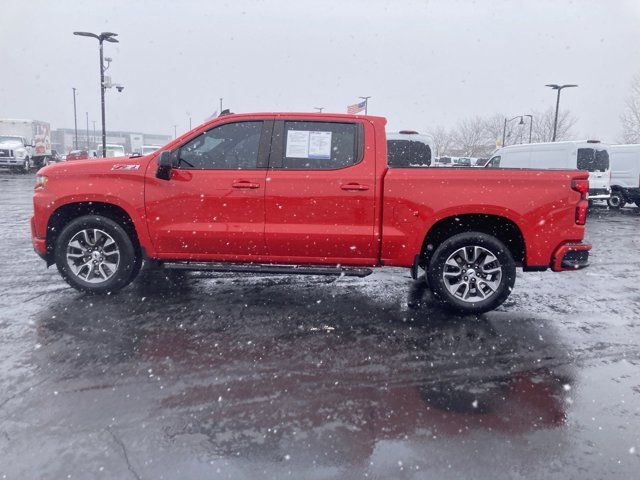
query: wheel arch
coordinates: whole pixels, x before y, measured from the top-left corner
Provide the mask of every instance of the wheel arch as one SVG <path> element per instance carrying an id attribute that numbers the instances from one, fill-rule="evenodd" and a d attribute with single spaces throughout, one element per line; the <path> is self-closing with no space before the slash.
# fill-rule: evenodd
<path id="1" fill-rule="evenodd" d="M 423 240 L 419 256 L 419 262 L 422 267 L 427 265 L 433 253 L 442 242 L 456 234 L 475 231 L 494 236 L 508 248 L 517 266 L 526 266 L 526 249 L 524 237 L 520 228 L 514 221 L 504 216 L 493 214 L 461 214 L 459 215 L 451 215 L 440 219 L 431 225 Z"/>
<path id="2" fill-rule="evenodd" d="M 110 219 L 118 223 L 127 233 L 130 237 L 135 249 L 137 255 L 142 255 L 142 248 L 139 236 L 131 216 L 125 209 L 112 203 L 91 201 L 78 201 L 64 204 L 60 206 L 51 214 L 47 223 L 46 234 L 46 258 L 48 265 L 54 264 L 53 255 L 56 241 L 61 231 L 73 220 L 81 216 L 88 215 L 99 215 Z"/>

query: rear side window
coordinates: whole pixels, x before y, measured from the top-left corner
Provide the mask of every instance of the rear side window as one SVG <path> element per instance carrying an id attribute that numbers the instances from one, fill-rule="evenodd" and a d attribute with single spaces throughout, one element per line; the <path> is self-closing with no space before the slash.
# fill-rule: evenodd
<path id="1" fill-rule="evenodd" d="M 303 121 L 284 121 L 282 163 L 277 167 L 287 169 L 311 169 L 315 170 L 330 169 L 338 169 L 354 165 L 359 162 L 359 158 L 357 145 L 358 137 L 357 125 L 352 123 L 319 122 Z"/>
<path id="2" fill-rule="evenodd" d="M 387 163 L 390 168 L 414 168 L 427 167 L 431 165 L 431 151 L 430 146 L 420 141 L 410 140 L 387 140 Z"/>
<path id="3" fill-rule="evenodd" d="M 590 172 L 602 172 L 609 169 L 609 156 L 607 150 L 599 151 L 589 148 L 579 148 L 577 154 L 577 169 L 582 170 L 586 170 Z"/>

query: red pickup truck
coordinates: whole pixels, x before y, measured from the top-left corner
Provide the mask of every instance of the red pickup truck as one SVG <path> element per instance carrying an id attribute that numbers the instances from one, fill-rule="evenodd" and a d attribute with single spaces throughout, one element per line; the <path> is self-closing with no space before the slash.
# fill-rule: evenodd
<path id="1" fill-rule="evenodd" d="M 477 313 L 495 308 L 507 298 L 514 285 L 516 266 L 529 270 L 572 270 L 587 266 L 590 245 L 582 243 L 587 209 L 588 173 L 579 171 L 457 168 L 423 168 L 430 163 L 430 147 L 407 140 L 405 149 L 396 139 L 388 156 L 384 117 L 295 113 L 224 115 L 200 126 L 148 156 L 51 165 L 39 170 L 35 186 L 32 237 L 35 250 L 49 265 L 56 264 L 64 280 L 81 291 L 101 293 L 118 291 L 134 279 L 143 261 L 166 268 L 273 273 L 368 275 L 374 266 L 410 267 L 415 279 L 422 268 L 435 298 L 460 312 Z M 402 155 L 420 157 L 415 166 Z"/>

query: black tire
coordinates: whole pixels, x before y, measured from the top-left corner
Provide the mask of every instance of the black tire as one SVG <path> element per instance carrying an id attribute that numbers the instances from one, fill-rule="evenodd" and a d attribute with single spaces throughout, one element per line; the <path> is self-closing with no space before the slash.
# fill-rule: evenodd
<path id="1" fill-rule="evenodd" d="M 80 291 L 99 294 L 115 292 L 123 288 L 135 278 L 140 270 L 141 260 L 129 235 L 121 225 L 112 219 L 98 215 L 86 215 L 75 219 L 65 226 L 58 237 L 54 247 L 55 261 L 60 274 L 68 284 Z M 113 239 L 119 252 L 118 266 L 109 278 L 99 283 L 91 283 L 75 274 L 67 262 L 67 248 L 69 243 L 75 235 L 86 229 L 100 229 Z"/>
<path id="2" fill-rule="evenodd" d="M 509 250 L 503 243 L 493 236 L 478 232 L 467 232 L 455 235 L 444 241 L 435 251 L 430 260 L 427 275 L 429 285 L 435 298 L 448 308 L 458 312 L 470 314 L 478 314 L 492 310 L 502 304 L 510 294 L 514 286 L 516 274 L 514 260 Z M 483 300 L 473 301 L 466 301 L 452 294 L 447 287 L 443 275 L 445 271 L 445 264 L 451 255 L 463 247 L 473 247 L 475 246 L 481 247 L 491 253 L 497 260 L 502 270 L 499 282 L 494 291 Z M 478 284 L 482 284 L 482 279 L 478 278 Z"/>
<path id="3" fill-rule="evenodd" d="M 626 205 L 626 201 L 623 195 L 617 191 L 612 192 L 610 197 L 607 201 L 608 206 L 612 209 L 617 210 L 624 207 Z"/>
<path id="4" fill-rule="evenodd" d="M 636 206 L 640 208 L 640 200 L 637 200 L 634 202 Z"/>
<path id="5" fill-rule="evenodd" d="M 30 172 L 31 168 L 31 159 L 28 157 L 27 157 L 23 166 L 19 170 L 20 173 L 27 174 Z"/>

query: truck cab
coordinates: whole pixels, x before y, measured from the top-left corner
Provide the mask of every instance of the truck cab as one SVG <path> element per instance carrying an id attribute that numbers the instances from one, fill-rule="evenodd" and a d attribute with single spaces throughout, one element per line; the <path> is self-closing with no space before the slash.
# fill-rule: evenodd
<path id="1" fill-rule="evenodd" d="M 26 173 L 30 171 L 32 165 L 31 160 L 32 145 L 28 143 L 27 139 L 21 136 L 7 135 L 0 135 L 0 167 L 7 167 L 15 171 Z"/>

